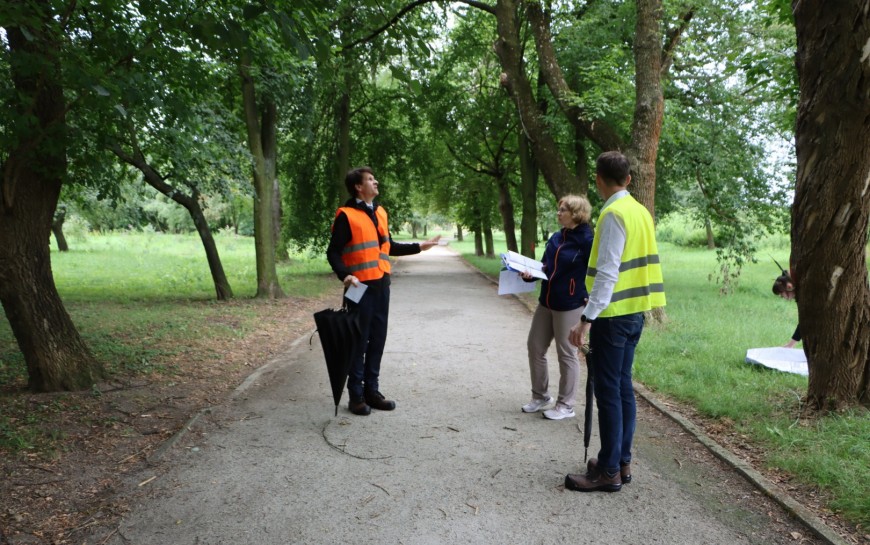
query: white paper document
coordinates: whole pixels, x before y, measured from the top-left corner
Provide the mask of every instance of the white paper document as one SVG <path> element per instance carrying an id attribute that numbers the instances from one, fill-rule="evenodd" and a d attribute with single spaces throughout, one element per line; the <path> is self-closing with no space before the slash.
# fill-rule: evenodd
<path id="1" fill-rule="evenodd" d="M 543 271 L 543 265 L 540 261 L 529 258 L 513 251 L 501 254 L 502 260 L 505 267 L 516 272 L 528 272 L 534 277 L 539 279 L 546 280 L 547 276 Z"/>
<path id="2" fill-rule="evenodd" d="M 769 347 L 767 348 L 760 348 L 748 349 L 745 361 L 748 363 L 755 364 L 785 372 L 808 376 L 808 368 L 806 356 L 804 350 L 801 348 Z"/>
<path id="3" fill-rule="evenodd" d="M 344 295 L 348 299 L 356 303 L 360 301 L 367 288 L 367 285 L 361 282 L 356 285 L 351 284 L 351 285 L 347 290 Z"/>
<path id="4" fill-rule="evenodd" d="M 521 293 L 534 291 L 537 285 L 536 282 L 527 282 L 522 279 L 516 271 L 505 269 L 500 272 L 499 278 L 498 293 L 500 295 Z"/>

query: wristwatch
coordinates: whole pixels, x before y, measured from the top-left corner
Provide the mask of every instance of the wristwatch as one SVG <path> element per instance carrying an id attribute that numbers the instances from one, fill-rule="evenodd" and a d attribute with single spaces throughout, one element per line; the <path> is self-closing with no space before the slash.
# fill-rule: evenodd
<path id="1" fill-rule="evenodd" d="M 594 319 L 591 319 L 587 318 L 585 314 L 582 314 L 580 319 L 582 323 L 590 323 L 594 322 Z"/>

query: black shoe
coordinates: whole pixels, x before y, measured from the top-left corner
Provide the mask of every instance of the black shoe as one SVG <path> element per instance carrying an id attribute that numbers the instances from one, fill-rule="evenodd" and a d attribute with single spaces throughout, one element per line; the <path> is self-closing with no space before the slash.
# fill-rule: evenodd
<path id="1" fill-rule="evenodd" d="M 351 398 L 348 405 L 349 410 L 355 415 L 366 416 L 371 413 L 371 407 L 366 403 L 364 399 L 360 398 Z"/>
<path id="2" fill-rule="evenodd" d="M 395 402 L 391 400 L 386 400 L 384 396 L 379 391 L 371 390 L 366 390 L 364 394 L 365 403 L 366 403 L 373 408 L 380 410 L 389 411 L 395 410 L 396 406 Z"/>

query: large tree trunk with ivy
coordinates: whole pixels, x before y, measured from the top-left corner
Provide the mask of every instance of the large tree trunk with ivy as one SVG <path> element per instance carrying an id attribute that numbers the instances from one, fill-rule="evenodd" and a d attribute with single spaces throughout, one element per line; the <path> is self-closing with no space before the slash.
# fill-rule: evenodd
<path id="1" fill-rule="evenodd" d="M 248 143 L 253 163 L 254 207 L 254 231 L 257 278 L 257 297 L 268 298 L 279 298 L 285 296 L 279 284 L 276 265 L 276 247 L 273 224 L 273 209 L 276 205 L 273 191 L 276 174 L 277 144 L 276 138 L 277 110 L 275 103 L 268 99 L 264 99 L 262 105 L 258 104 L 255 90 L 255 86 L 250 70 L 250 52 L 242 52 L 240 71 L 242 83 L 242 96 Z"/>
<path id="2" fill-rule="evenodd" d="M 800 92 L 796 130 L 797 180 L 791 227 L 793 272 L 796 283 L 799 317 L 809 368 L 808 409 L 834 410 L 858 403 L 870 404 L 868 385 L 870 378 L 870 294 L 865 252 L 870 208 L 870 45 L 870 15 L 865 1 L 823 2 L 819 0 L 805 0 L 793 3 L 797 37 L 797 64 Z"/>
<path id="3" fill-rule="evenodd" d="M 32 123 L 21 123 L 17 142 L 6 157 L 0 189 L 0 301 L 26 363 L 29 388 L 35 391 L 79 390 L 92 386 L 103 374 L 102 368 L 89 351 L 65 309 L 55 286 L 51 269 L 49 245 L 50 230 L 66 169 L 65 102 L 60 82 L 60 71 L 52 44 L 43 35 L 53 24 L 49 2 L 41 2 L 43 26 L 25 30 L 11 26 L 6 28 L 13 84 L 17 92 L 15 108 L 20 118 L 31 118 Z"/>

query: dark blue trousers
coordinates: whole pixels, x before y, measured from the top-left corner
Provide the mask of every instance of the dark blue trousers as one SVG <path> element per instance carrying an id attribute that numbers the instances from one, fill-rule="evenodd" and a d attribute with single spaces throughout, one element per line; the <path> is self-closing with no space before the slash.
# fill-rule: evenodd
<path id="1" fill-rule="evenodd" d="M 379 389 L 379 377 L 381 361 L 387 335 L 390 293 L 389 285 L 384 287 L 378 286 L 370 286 L 366 291 L 358 304 L 347 300 L 348 307 L 359 312 L 359 317 L 363 341 L 352 362 L 347 385 L 349 395 L 354 399 L 362 398 L 364 390 L 375 391 Z"/>
<path id="2" fill-rule="evenodd" d="M 590 329 L 590 346 L 592 350 L 590 357 L 594 374 L 594 392 L 597 403 L 601 449 L 598 455 L 598 466 L 612 474 L 619 471 L 620 465 L 631 462 L 631 450 L 636 424 L 636 403 L 632 380 L 632 368 L 635 350 L 640 338 L 644 324 L 643 312 L 621 316 L 595 319 Z"/>

